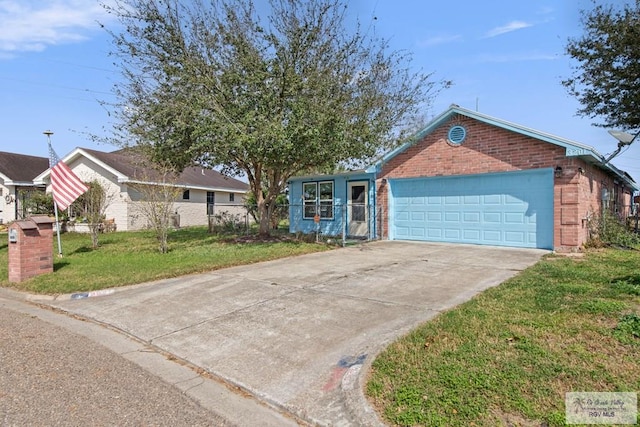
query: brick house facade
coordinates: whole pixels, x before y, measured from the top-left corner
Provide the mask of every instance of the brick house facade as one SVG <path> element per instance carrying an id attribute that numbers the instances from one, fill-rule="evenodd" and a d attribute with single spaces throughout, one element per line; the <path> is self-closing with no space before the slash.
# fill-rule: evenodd
<path id="1" fill-rule="evenodd" d="M 549 177 L 548 191 L 552 193 L 552 210 L 548 212 L 548 223 L 552 228 L 552 247 L 545 248 L 561 251 L 576 251 L 588 240 L 588 221 L 606 209 L 623 218 L 630 213 L 633 193 L 638 187 L 630 176 L 606 162 L 593 148 L 458 107 L 453 106 L 428 125 L 413 141 L 388 154 L 376 167 L 376 202 L 386 213 L 382 226 L 382 235 L 392 238 L 403 238 L 394 235 L 393 213 L 399 210 L 392 205 L 392 183 L 400 183 L 412 178 L 421 179 L 428 185 L 433 177 L 470 177 L 469 183 L 485 176 L 501 176 L 494 174 L 505 173 L 502 179 L 520 178 L 525 171 L 539 171 Z M 454 128 L 464 140 L 452 142 L 450 131 Z M 408 212 L 420 219 L 424 212 Z M 423 239 L 420 234 L 416 240 L 430 240 L 428 236 Z M 549 243 L 539 247 L 551 246 L 551 237 Z"/>

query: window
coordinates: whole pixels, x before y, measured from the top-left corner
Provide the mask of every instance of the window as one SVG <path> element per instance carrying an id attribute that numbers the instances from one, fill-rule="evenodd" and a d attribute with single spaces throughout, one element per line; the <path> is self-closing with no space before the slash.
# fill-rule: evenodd
<path id="1" fill-rule="evenodd" d="M 207 192 L 207 215 L 213 215 L 214 213 L 215 197 L 215 193 L 213 192 Z"/>
<path id="2" fill-rule="evenodd" d="M 234 202 L 235 200 L 235 195 L 234 193 L 230 193 L 229 196 L 229 202 Z"/>
<path id="3" fill-rule="evenodd" d="M 322 218 L 333 219 L 333 182 L 319 182 L 320 204 L 320 217 Z"/>
<path id="4" fill-rule="evenodd" d="M 316 211 L 317 183 L 303 183 L 303 219 L 313 219 L 315 215 Z"/>
<path id="5" fill-rule="evenodd" d="M 182 199 L 185 200 L 189 200 L 190 198 L 190 190 L 186 190 L 183 192 Z"/>
<path id="6" fill-rule="evenodd" d="M 323 182 L 313 182 L 303 183 L 303 219 L 313 219 L 316 213 L 323 219 L 333 219 L 333 182 L 329 181 Z"/>

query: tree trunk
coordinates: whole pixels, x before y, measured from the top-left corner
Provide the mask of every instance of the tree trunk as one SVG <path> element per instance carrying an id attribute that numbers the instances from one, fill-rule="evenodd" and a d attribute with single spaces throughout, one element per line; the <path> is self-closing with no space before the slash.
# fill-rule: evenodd
<path id="1" fill-rule="evenodd" d="M 264 236 L 270 236 L 270 211 L 268 203 L 262 198 L 262 200 L 258 201 L 258 209 L 260 221 L 259 224 L 259 235 Z"/>
<path id="2" fill-rule="evenodd" d="M 92 243 L 92 247 L 93 249 L 97 249 L 99 245 L 99 241 L 100 225 L 99 223 L 93 223 L 88 225 L 90 232 Z"/>

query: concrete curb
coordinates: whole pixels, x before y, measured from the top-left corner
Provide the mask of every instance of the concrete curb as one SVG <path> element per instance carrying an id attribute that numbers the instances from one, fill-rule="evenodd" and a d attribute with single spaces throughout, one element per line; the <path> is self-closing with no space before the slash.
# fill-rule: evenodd
<path id="1" fill-rule="evenodd" d="M 45 301 L 52 301 L 58 299 L 50 296 L 35 295 L 2 288 L 0 292 L 0 297 L 12 310 L 31 315 L 85 337 L 100 344 L 178 389 L 206 409 L 228 421 L 229 425 L 243 426 L 248 425 L 275 427 L 284 426 L 298 426 L 306 424 L 289 414 L 283 413 L 276 408 L 269 406 L 250 395 L 239 390 L 234 390 L 233 386 L 220 381 L 208 374 L 202 369 L 172 355 L 123 331 L 95 320 L 46 305 Z"/>

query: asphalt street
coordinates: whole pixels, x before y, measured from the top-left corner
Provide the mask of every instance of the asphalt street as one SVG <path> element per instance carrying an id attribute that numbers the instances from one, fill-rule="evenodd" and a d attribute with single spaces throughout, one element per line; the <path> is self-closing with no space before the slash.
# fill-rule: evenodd
<path id="1" fill-rule="evenodd" d="M 179 389 L 93 340 L 43 319 L 44 310 L 0 298 L 0 426 L 232 426 L 224 418 L 203 407 Z M 203 381 L 195 372 L 192 377 L 199 382 Z"/>

